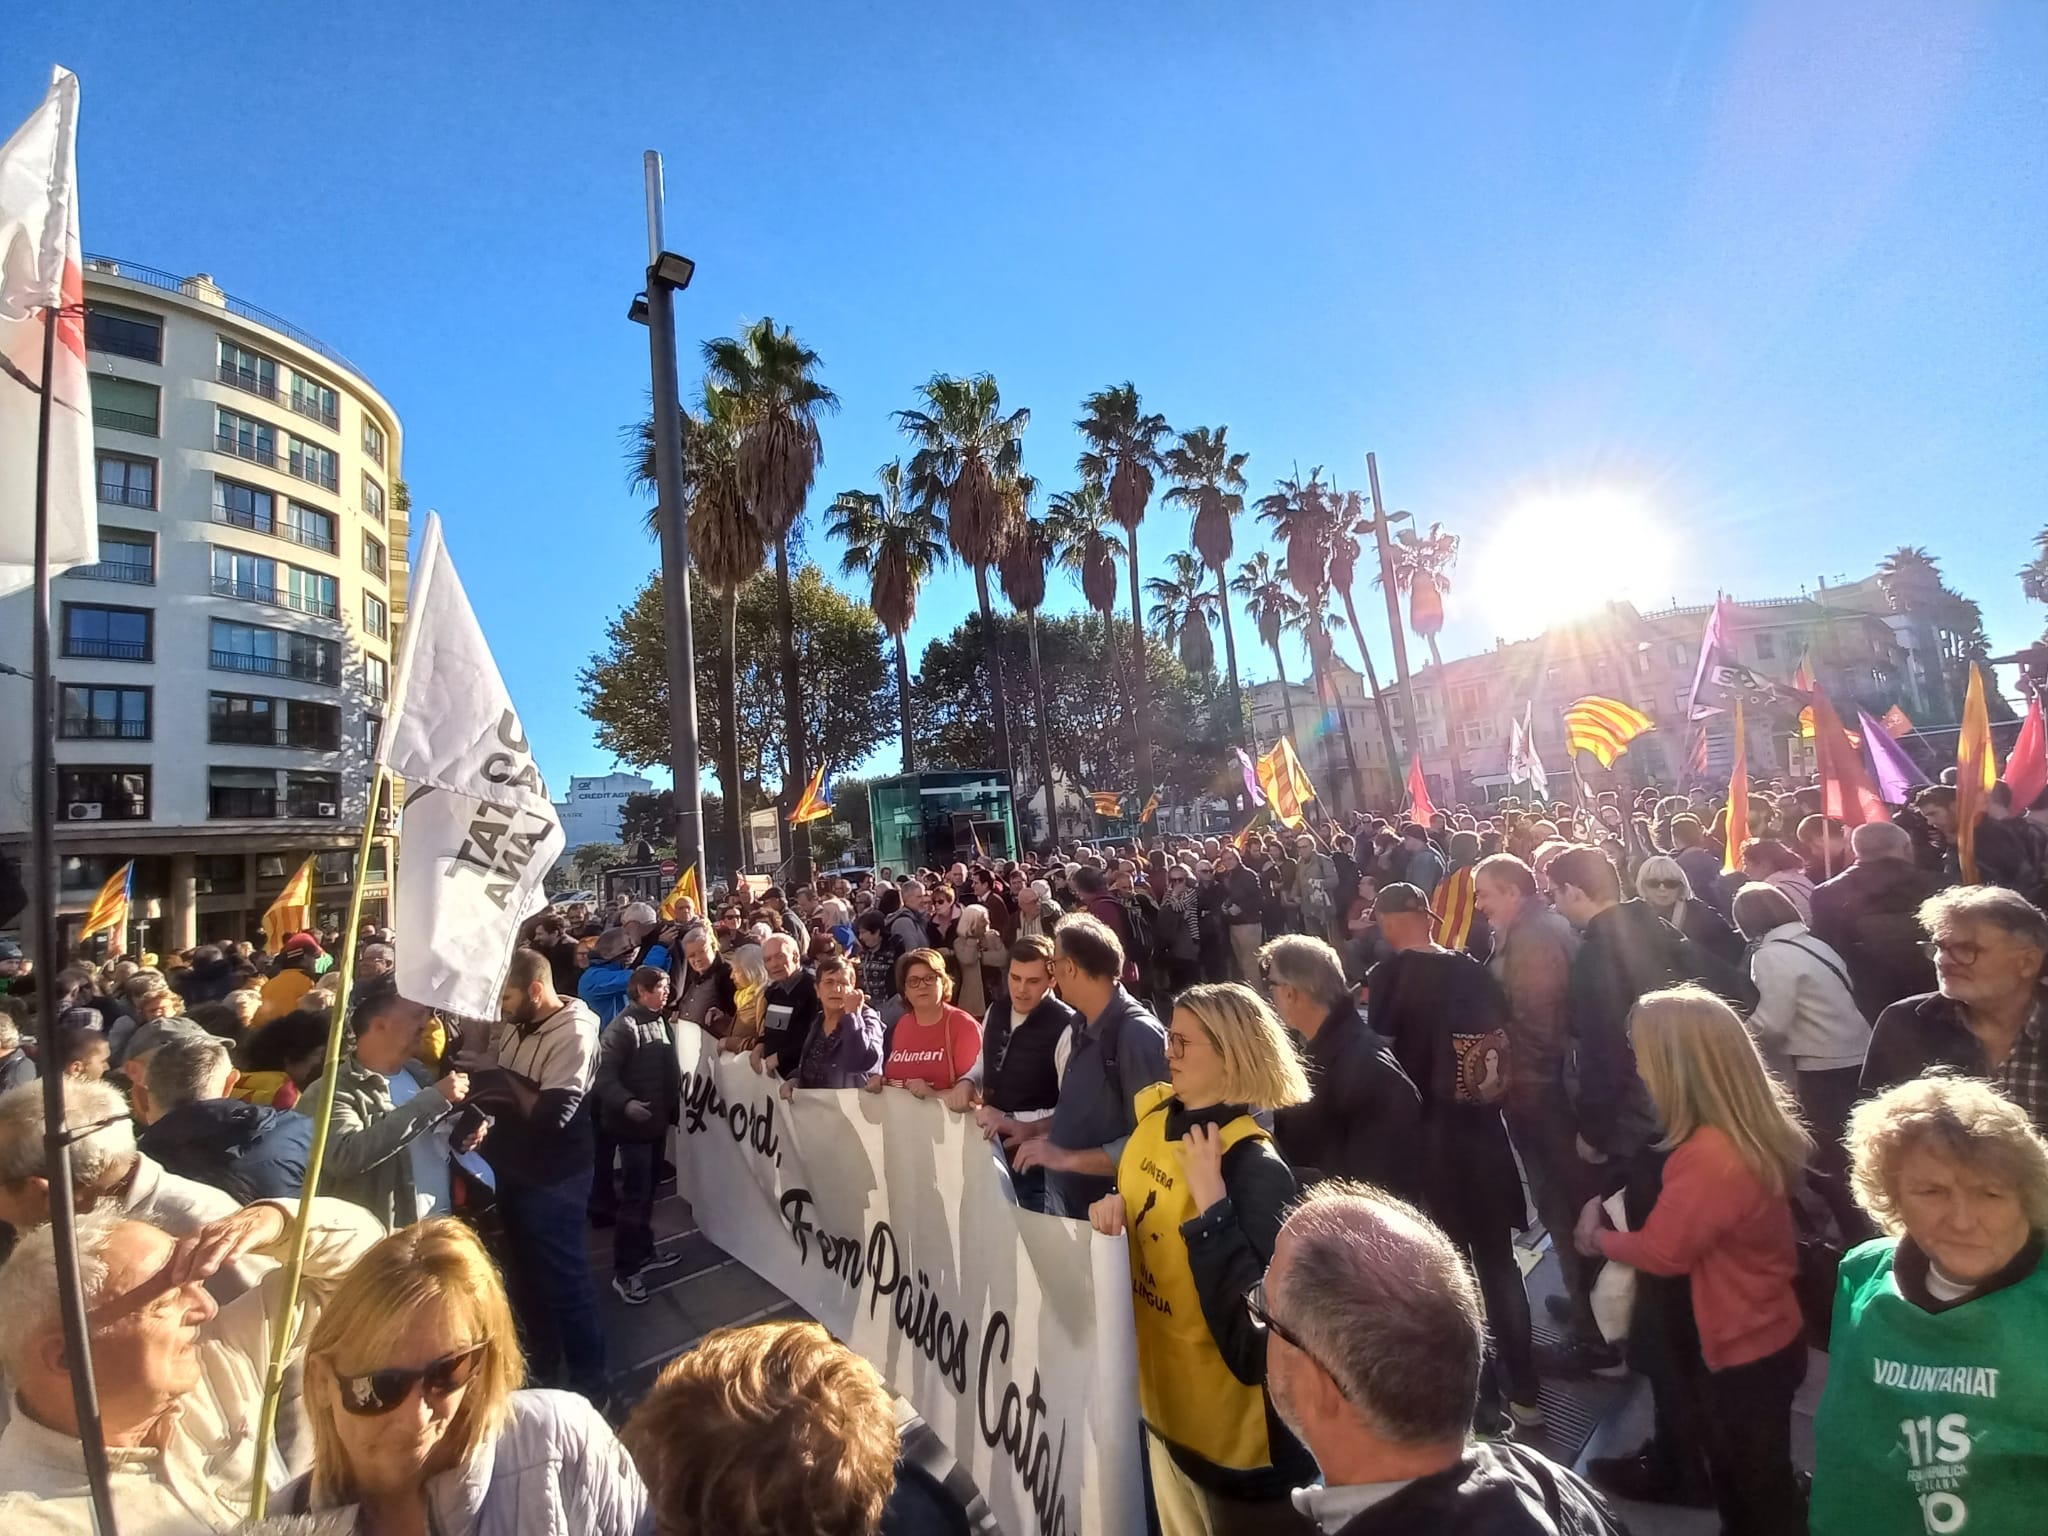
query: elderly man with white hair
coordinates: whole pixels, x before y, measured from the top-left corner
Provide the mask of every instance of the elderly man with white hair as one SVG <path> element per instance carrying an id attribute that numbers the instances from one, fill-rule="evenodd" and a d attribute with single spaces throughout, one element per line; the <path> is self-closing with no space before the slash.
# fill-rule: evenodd
<path id="1" fill-rule="evenodd" d="M 1813 890 L 1811 933 L 1841 956 L 1856 1003 L 1866 1019 L 1874 1021 L 1883 1010 L 1903 998 L 1931 992 L 1936 986 L 1935 968 L 1921 948 L 1926 935 L 1919 920 L 1919 907 L 1943 888 L 1942 877 L 1917 866 L 1912 836 L 1892 822 L 1869 822 L 1850 831 L 1854 863 Z"/>
<path id="2" fill-rule="evenodd" d="M 65 1118 L 74 1131 L 87 1130 L 70 1144 L 69 1154 L 75 1206 L 81 1213 L 101 1209 L 154 1224 L 179 1237 L 238 1210 L 238 1202 L 220 1189 L 172 1174 L 136 1148 L 134 1123 L 120 1094 L 109 1083 L 68 1080 L 64 1086 Z M 40 1083 L 32 1082 L 0 1094 L 0 1219 L 20 1230 L 43 1226 L 50 1220 L 43 1097 Z"/>
<path id="3" fill-rule="evenodd" d="M 224 1265 L 243 1258 L 280 1264 L 288 1255 L 294 1203 L 262 1201 L 177 1238 L 155 1225 L 99 1211 L 78 1222 L 78 1256 L 116 1521 L 130 1535 L 230 1529 L 246 1516 L 257 1422 L 270 1349 L 283 1310 L 283 1271 L 273 1268 L 265 1282 L 222 1307 L 205 1286 Z M 94 1525 L 59 1312 L 57 1265 L 48 1227 L 25 1236 L 0 1274 L 0 1367 L 14 1387 L 16 1412 L 0 1437 L 0 1529 L 17 1536 L 33 1533 L 91 1533 Z M 338 1280 L 382 1234 L 374 1217 L 345 1201 L 315 1201 L 301 1297 L 315 1311 Z M 303 1469 L 308 1447 L 280 1434 L 280 1451 L 268 1460 L 273 1488 Z"/>

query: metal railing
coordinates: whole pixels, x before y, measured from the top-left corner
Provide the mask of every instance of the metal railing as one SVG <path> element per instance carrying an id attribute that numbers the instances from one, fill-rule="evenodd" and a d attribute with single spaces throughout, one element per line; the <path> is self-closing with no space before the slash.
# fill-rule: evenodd
<path id="1" fill-rule="evenodd" d="M 88 350 L 137 360 L 160 366 L 162 349 L 161 334 L 157 335 L 153 343 L 128 339 L 108 334 L 104 327 L 95 327 L 93 321 L 97 318 L 89 309 L 87 318 L 86 341 Z"/>
<path id="2" fill-rule="evenodd" d="M 94 404 L 93 411 L 94 426 L 143 436 L 154 437 L 159 435 L 158 418 Z"/>
<path id="3" fill-rule="evenodd" d="M 329 686 L 338 686 L 338 668 L 333 664 L 292 657 L 266 656 L 214 649 L 209 652 L 211 669 L 238 673 L 284 677 Z"/>
<path id="4" fill-rule="evenodd" d="M 264 603 L 332 620 L 338 615 L 336 602 L 306 596 L 272 585 L 216 575 L 212 577 L 211 587 L 214 594 L 244 601 Z"/>
<path id="5" fill-rule="evenodd" d="M 289 541 L 331 555 L 338 554 L 338 540 L 332 536 L 323 539 L 291 523 L 278 524 L 274 515 L 266 518 L 215 502 L 212 507 L 212 521 Z"/>
<path id="6" fill-rule="evenodd" d="M 340 746 L 338 733 L 308 739 L 308 733 L 287 727 L 226 724 L 217 719 L 210 722 L 208 744 L 285 748 L 309 751 L 338 751 Z"/>
<path id="7" fill-rule="evenodd" d="M 147 661 L 151 659 L 149 641 L 136 642 L 74 637 L 66 637 L 62 654 L 68 658 L 102 659 L 132 661 Z"/>
<path id="8" fill-rule="evenodd" d="M 293 475 L 332 492 L 338 490 L 338 470 L 327 468 L 318 463 L 313 455 L 294 449 L 288 455 L 288 471 Z"/>
<path id="9" fill-rule="evenodd" d="M 60 718 L 59 739 L 76 740 L 115 739 L 148 740 L 152 734 L 149 721 L 114 720 L 91 717 Z"/>
<path id="10" fill-rule="evenodd" d="M 278 315 L 223 292 L 220 299 L 227 312 L 266 327 L 347 370 L 367 386 L 369 382 L 361 369 L 343 354 Z M 195 297 L 187 288 L 188 280 L 163 270 L 125 262 L 105 254 L 86 253 L 87 275 L 121 278 L 189 298 Z"/>
<path id="11" fill-rule="evenodd" d="M 276 401 L 280 396 L 274 377 L 267 379 L 258 373 L 233 367 L 222 362 L 217 368 L 217 376 L 220 382 L 257 395 L 267 400 Z"/>
<path id="12" fill-rule="evenodd" d="M 274 468 L 278 462 L 274 444 L 268 445 L 253 441 L 244 442 L 237 437 L 226 434 L 216 434 L 216 451 Z"/>
<path id="13" fill-rule="evenodd" d="M 290 408 L 296 413 L 334 429 L 338 427 L 338 407 L 328 408 L 317 397 L 310 397 L 294 392 L 290 399 Z"/>
<path id="14" fill-rule="evenodd" d="M 74 578 L 146 585 L 154 585 L 155 573 L 153 563 L 102 561 L 95 564 L 73 567 L 64 574 Z"/>
<path id="15" fill-rule="evenodd" d="M 124 485 L 116 485 L 103 481 L 98 486 L 98 499 L 101 503 L 154 510 L 156 503 L 154 487 L 140 487 Z"/>

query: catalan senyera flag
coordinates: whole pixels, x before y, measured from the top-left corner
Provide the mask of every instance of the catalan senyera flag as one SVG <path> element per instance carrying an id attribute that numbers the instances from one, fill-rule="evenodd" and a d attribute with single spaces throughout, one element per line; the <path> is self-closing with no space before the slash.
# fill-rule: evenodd
<path id="1" fill-rule="evenodd" d="M 312 917 L 312 884 L 315 859 L 309 855 L 262 916 L 262 924 L 267 952 L 276 956 L 290 936 L 309 928 Z"/>
<path id="2" fill-rule="evenodd" d="M 1433 935 L 1435 943 L 1446 949 L 1462 951 L 1469 940 L 1476 906 L 1476 893 L 1473 870 L 1468 865 L 1451 872 L 1439 883 L 1430 903 L 1434 920 Z"/>
<path id="3" fill-rule="evenodd" d="M 1640 711 L 1622 701 L 1589 695 L 1574 702 L 1564 713 L 1568 753 L 1587 752 L 1604 768 L 1611 768 L 1615 759 L 1624 754 L 1633 740 L 1654 728 L 1654 722 Z"/>
<path id="4" fill-rule="evenodd" d="M 112 935 L 111 950 L 119 954 L 125 946 L 125 937 L 132 907 L 133 860 L 129 860 L 112 873 L 97 894 L 77 938 L 81 944 L 100 933 L 107 932 Z"/>
<path id="5" fill-rule="evenodd" d="M 1998 766 L 1992 741 L 1982 671 L 1978 664 L 1972 661 L 1957 749 L 1956 837 L 1960 869 L 1965 884 L 1978 883 L 1975 853 L 1975 827 L 1991 790 L 1998 779 Z"/>
<path id="6" fill-rule="evenodd" d="M 686 899 L 691 902 L 694 910 L 701 914 L 703 910 L 703 901 L 697 873 L 697 867 L 694 863 L 682 870 L 674 885 L 661 902 L 659 908 L 660 916 L 665 920 L 673 921 L 678 917 L 682 900 Z"/>
<path id="7" fill-rule="evenodd" d="M 794 826 L 825 818 L 833 812 L 828 778 L 824 765 L 819 765 L 787 820 Z"/>
<path id="8" fill-rule="evenodd" d="M 1733 873 L 1740 867 L 1742 845 L 1749 840 L 1749 786 L 1746 757 L 1745 725 L 1742 701 L 1737 697 L 1734 706 L 1733 746 L 1733 766 L 1728 794 L 1728 812 L 1726 845 L 1724 853 L 1723 873 Z"/>
<path id="9" fill-rule="evenodd" d="M 1289 740 L 1283 736 L 1258 760 L 1258 778 L 1274 816 L 1284 827 L 1295 828 L 1305 825 L 1305 804 L 1317 796 Z"/>
<path id="10" fill-rule="evenodd" d="M 1138 819 L 1141 824 L 1150 821 L 1155 817 L 1159 804 L 1159 798 L 1156 792 L 1148 797 Z"/>
<path id="11" fill-rule="evenodd" d="M 1111 791 L 1093 791 L 1089 796 L 1094 814 L 1104 817 L 1115 817 L 1121 813 L 1122 796 L 1117 792 Z"/>

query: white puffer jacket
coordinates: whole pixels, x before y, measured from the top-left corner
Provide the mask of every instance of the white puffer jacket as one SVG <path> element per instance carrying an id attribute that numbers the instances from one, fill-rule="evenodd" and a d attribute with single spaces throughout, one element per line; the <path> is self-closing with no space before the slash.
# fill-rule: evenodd
<path id="1" fill-rule="evenodd" d="M 1838 954 L 1800 923 L 1785 923 L 1766 932 L 1751 955 L 1751 974 L 1760 999 L 1748 1022 L 1767 1054 L 1787 1059 L 1795 1070 L 1820 1071 L 1862 1066 L 1871 1031 L 1846 983 L 1846 969 Z"/>
<path id="2" fill-rule="evenodd" d="M 535 1389 L 513 1393 L 510 1417 L 501 1435 L 479 1447 L 466 1467 L 435 1476 L 427 1486 L 429 1529 L 439 1536 L 650 1536 L 655 1528 L 646 1490 L 630 1458 L 603 1418 L 587 1400 L 573 1393 Z M 272 1504 L 278 1512 L 308 1512 L 310 1477 L 298 1480 Z"/>

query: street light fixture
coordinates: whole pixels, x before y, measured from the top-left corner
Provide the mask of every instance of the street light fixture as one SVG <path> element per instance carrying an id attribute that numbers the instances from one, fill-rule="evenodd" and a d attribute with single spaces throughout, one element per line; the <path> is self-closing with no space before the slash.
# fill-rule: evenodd
<path id="1" fill-rule="evenodd" d="M 688 287 L 694 275 L 695 264 L 692 259 L 663 249 L 657 256 L 649 271 L 650 282 L 659 283 L 675 292 L 680 292 Z"/>

